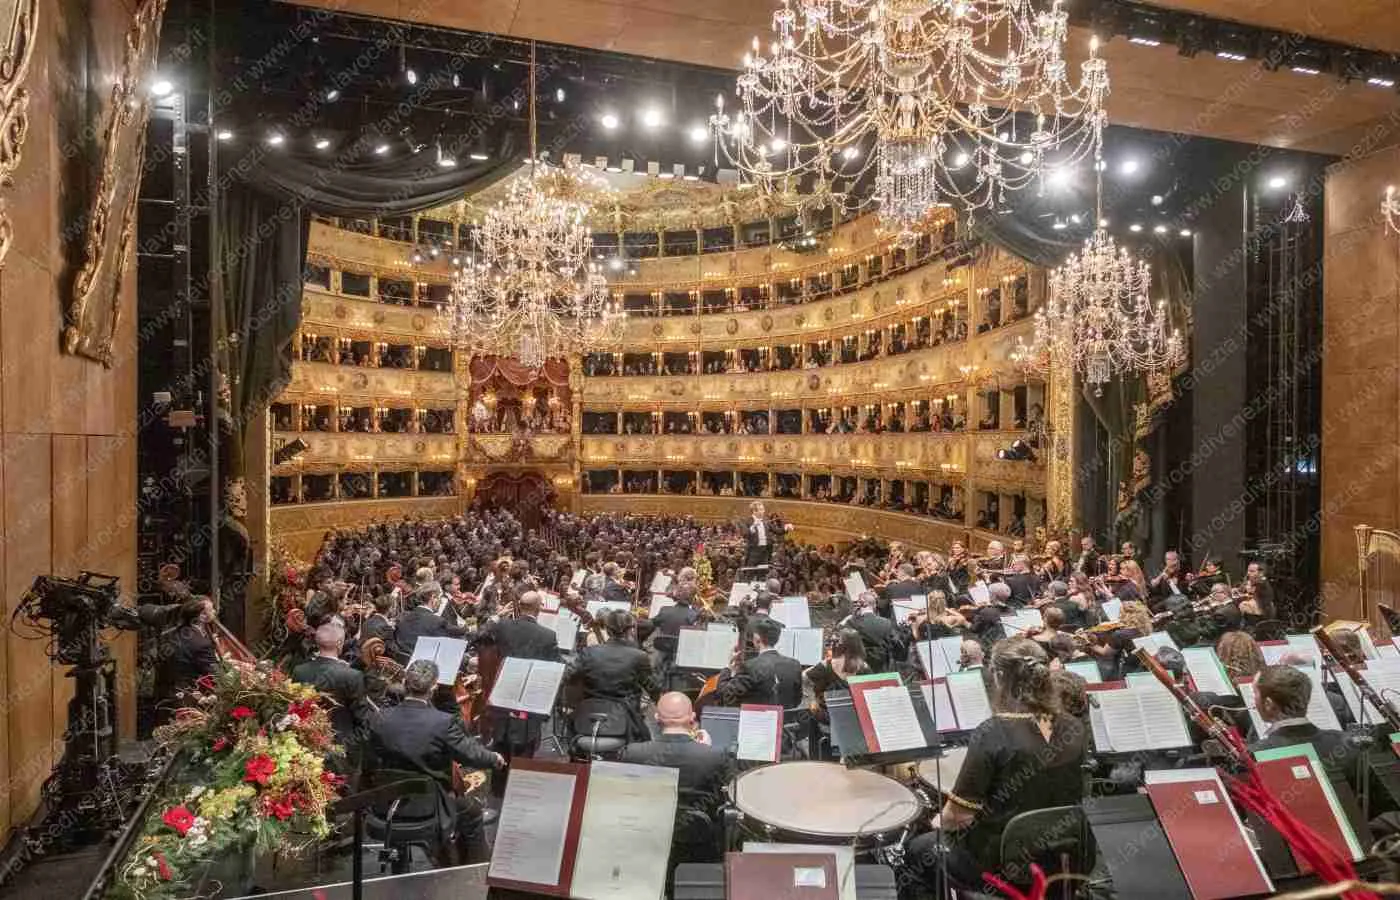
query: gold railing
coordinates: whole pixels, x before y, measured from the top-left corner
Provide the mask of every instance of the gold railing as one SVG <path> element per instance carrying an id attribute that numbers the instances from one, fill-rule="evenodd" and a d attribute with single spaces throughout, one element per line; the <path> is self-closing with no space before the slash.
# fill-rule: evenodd
<path id="1" fill-rule="evenodd" d="M 291 379 L 287 387 L 275 402 L 325 405 L 372 406 L 378 400 L 393 400 L 420 407 L 452 407 L 456 404 L 457 392 L 453 374 L 449 372 L 431 372 L 416 370 L 363 367 L 314 362 L 295 361 L 292 366 Z"/>
<path id="2" fill-rule="evenodd" d="M 286 475 L 301 472 L 336 470 L 351 471 L 359 469 L 402 467 L 449 469 L 454 468 L 458 455 L 458 436 L 450 434 L 396 434 L 348 432 L 343 433 L 278 431 L 274 433 L 274 446 L 300 438 L 308 447 L 294 459 L 273 468 L 273 475 Z"/>

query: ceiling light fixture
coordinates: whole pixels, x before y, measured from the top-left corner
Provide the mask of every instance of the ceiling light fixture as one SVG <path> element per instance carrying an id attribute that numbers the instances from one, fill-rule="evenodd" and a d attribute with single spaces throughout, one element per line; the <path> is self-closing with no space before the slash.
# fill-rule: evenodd
<path id="1" fill-rule="evenodd" d="M 285 142 L 285 138 L 281 133 L 273 132 L 268 135 L 266 139 L 267 144 L 274 147 L 280 146 Z"/>
<path id="2" fill-rule="evenodd" d="M 1162 42 L 1155 39 L 1143 37 L 1129 37 L 1129 43 L 1145 46 L 1154 47 L 1160 46 Z"/>
<path id="3" fill-rule="evenodd" d="M 469 154 L 469 159 L 476 161 L 485 161 L 489 159 L 489 155 L 482 153 L 474 152 Z"/>
<path id="4" fill-rule="evenodd" d="M 157 97 L 163 97 L 172 93 L 174 89 L 174 85 L 169 79 L 163 78 L 157 78 L 151 83 L 150 90 L 151 94 Z"/>
<path id="5" fill-rule="evenodd" d="M 1367 84 L 1378 87 L 1387 88 L 1394 88 L 1397 82 L 1392 78 L 1373 76 L 1367 79 Z"/>
<path id="6" fill-rule="evenodd" d="M 217 132 L 216 139 L 222 142 L 227 142 L 232 140 L 235 134 L 229 130 L 225 129 Z"/>
<path id="7" fill-rule="evenodd" d="M 642 112 L 641 120 L 643 125 L 648 128 L 656 128 L 661 126 L 664 122 L 664 118 L 661 111 L 655 107 L 649 107 Z"/>
<path id="8" fill-rule="evenodd" d="M 331 142 L 328 138 L 322 137 L 316 139 L 313 146 L 318 150 L 324 150 L 330 148 Z"/>
<path id="9" fill-rule="evenodd" d="M 1224 60 L 1240 62 L 1249 59 L 1246 55 L 1231 51 L 1216 51 L 1216 57 Z"/>
<path id="10" fill-rule="evenodd" d="M 606 113 L 601 116 L 600 121 L 601 126 L 608 130 L 613 130 L 617 128 L 619 124 L 619 119 L 614 113 Z"/>
<path id="11" fill-rule="evenodd" d="M 1120 166 L 1120 172 L 1125 175 L 1131 175 L 1137 173 L 1141 167 L 1139 160 L 1133 157 L 1124 159 Z"/>
<path id="12" fill-rule="evenodd" d="M 376 155 L 387 155 L 390 151 L 390 144 L 386 142 L 381 142 L 375 147 L 374 151 Z"/>
<path id="13" fill-rule="evenodd" d="M 335 102 L 341 97 L 341 93 L 338 89 L 332 88 L 326 92 L 325 99 L 329 102 Z"/>

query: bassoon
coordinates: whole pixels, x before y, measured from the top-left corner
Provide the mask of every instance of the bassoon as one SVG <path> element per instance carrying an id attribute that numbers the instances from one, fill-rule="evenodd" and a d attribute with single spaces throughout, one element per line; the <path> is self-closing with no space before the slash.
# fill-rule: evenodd
<path id="1" fill-rule="evenodd" d="M 1400 731 L 1400 713 L 1384 700 L 1365 677 L 1361 670 L 1348 656 L 1337 643 L 1334 637 L 1326 631 L 1325 626 L 1319 626 L 1311 631 L 1322 652 L 1324 659 L 1341 668 L 1357 688 L 1362 697 L 1384 717 L 1390 732 Z"/>

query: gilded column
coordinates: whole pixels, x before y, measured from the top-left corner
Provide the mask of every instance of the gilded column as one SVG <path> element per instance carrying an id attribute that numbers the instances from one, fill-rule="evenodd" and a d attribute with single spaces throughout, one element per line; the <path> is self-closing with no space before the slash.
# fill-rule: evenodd
<path id="1" fill-rule="evenodd" d="M 470 505 L 475 482 L 475 472 L 470 469 L 471 454 L 470 450 L 471 380 L 469 355 L 464 350 L 454 349 L 453 354 L 454 406 L 454 423 L 457 450 L 455 468 L 456 488 L 461 510 Z"/>
<path id="2" fill-rule="evenodd" d="M 581 473 L 582 411 L 582 355 L 575 354 L 569 357 L 569 381 L 571 414 L 570 421 L 571 446 L 570 459 L 570 469 L 573 481 L 573 489 L 571 497 L 571 511 L 576 514 L 581 513 L 582 477 Z M 619 432 L 621 429 L 621 418 L 619 414 Z"/>
<path id="3" fill-rule="evenodd" d="M 1047 405 L 1049 456 L 1047 463 L 1047 480 L 1046 525 L 1048 534 L 1055 536 L 1067 535 L 1074 524 L 1073 491 L 1076 457 L 1073 444 L 1074 374 L 1062 364 L 1054 363 L 1047 377 Z"/>

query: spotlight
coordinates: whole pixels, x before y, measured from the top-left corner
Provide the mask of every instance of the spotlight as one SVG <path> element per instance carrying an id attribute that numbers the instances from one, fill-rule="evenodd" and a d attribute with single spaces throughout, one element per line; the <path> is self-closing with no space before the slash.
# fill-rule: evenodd
<path id="1" fill-rule="evenodd" d="M 405 77 L 410 85 L 416 85 L 418 81 L 418 77 L 415 68 L 410 67 L 405 70 Z"/>
<path id="2" fill-rule="evenodd" d="M 1180 229 L 1179 235 L 1184 238 L 1192 236 L 1192 231 L 1189 229 Z"/>
<path id="3" fill-rule="evenodd" d="M 663 124 L 663 117 L 661 112 L 658 108 L 650 107 L 643 112 L 641 119 L 644 126 L 648 128 L 656 128 Z"/>
<path id="4" fill-rule="evenodd" d="M 266 139 L 266 143 L 271 146 L 276 147 L 280 146 L 284 143 L 285 138 L 282 134 L 274 132 L 268 135 Z"/>
<path id="5" fill-rule="evenodd" d="M 1163 224 L 1159 224 L 1154 227 L 1154 233 L 1159 234 L 1165 234 L 1168 230 L 1167 226 Z"/>
<path id="6" fill-rule="evenodd" d="M 374 151 L 376 155 L 384 155 L 388 154 L 391 148 L 388 142 L 381 142 L 375 147 Z"/>
<path id="7" fill-rule="evenodd" d="M 1267 187 L 1273 190 L 1280 190 L 1288 186 L 1288 180 L 1286 176 L 1280 174 L 1272 176 L 1266 181 Z"/>
<path id="8" fill-rule="evenodd" d="M 561 87 L 556 89 L 555 94 L 555 100 L 559 103 L 563 103 L 566 97 L 565 89 Z"/>
<path id="9" fill-rule="evenodd" d="M 332 88 L 326 92 L 325 98 L 327 102 L 335 102 L 340 98 L 341 94 L 338 89 Z"/>
<path id="10" fill-rule="evenodd" d="M 220 142 L 227 142 L 232 140 L 234 136 L 232 131 L 225 129 L 217 132 L 216 137 Z"/>
<path id="11" fill-rule="evenodd" d="M 151 83 L 150 90 L 151 94 L 157 97 L 163 97 L 172 93 L 174 89 L 173 83 L 168 79 L 159 77 Z"/>
<path id="12" fill-rule="evenodd" d="M 1053 229 L 1058 231 L 1060 230 L 1064 230 L 1067 228 L 1067 224 L 1065 221 L 1057 219 L 1052 226 Z"/>
<path id="13" fill-rule="evenodd" d="M 705 142 L 709 136 L 708 129 L 703 126 L 698 124 L 691 127 L 688 133 L 690 140 L 694 143 L 699 144 Z"/>
<path id="14" fill-rule="evenodd" d="M 851 145 L 842 149 L 841 154 L 842 158 L 849 161 L 857 158 L 860 152 L 858 147 Z"/>
<path id="15" fill-rule="evenodd" d="M 474 152 L 469 154 L 469 158 L 474 161 L 485 161 L 490 158 L 487 154 Z"/>
<path id="16" fill-rule="evenodd" d="M 1059 168 L 1051 171 L 1048 176 L 1047 180 L 1051 187 L 1057 189 L 1065 189 L 1071 185 L 1073 178 L 1073 171 L 1067 168 Z"/>
<path id="17" fill-rule="evenodd" d="M 601 125 L 608 130 L 613 130 L 617 128 L 619 124 L 618 117 L 612 113 L 605 113 L 600 120 Z"/>
<path id="18" fill-rule="evenodd" d="M 1141 163 L 1136 158 L 1130 157 L 1122 162 L 1120 166 L 1120 172 L 1125 175 L 1131 175 L 1137 173 L 1141 167 Z"/>
<path id="19" fill-rule="evenodd" d="M 1151 198 L 1151 204 L 1154 206 L 1160 206 L 1164 202 L 1164 198 L 1160 195 L 1153 195 Z"/>
<path id="20" fill-rule="evenodd" d="M 1140 233 L 1143 229 L 1143 225 L 1136 223 L 1134 223 L 1129 226 L 1129 230 L 1134 233 Z"/>
<path id="21" fill-rule="evenodd" d="M 314 145 L 317 150 L 324 150 L 329 148 L 331 143 L 329 139 L 324 137 L 315 139 Z"/>

